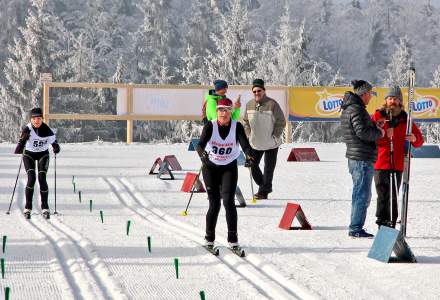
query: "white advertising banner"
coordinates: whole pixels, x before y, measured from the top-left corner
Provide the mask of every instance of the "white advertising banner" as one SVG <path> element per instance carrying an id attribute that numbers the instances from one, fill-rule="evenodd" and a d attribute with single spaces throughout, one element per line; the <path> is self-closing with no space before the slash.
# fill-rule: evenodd
<path id="1" fill-rule="evenodd" d="M 203 102 L 208 89 L 204 88 L 139 88 L 135 87 L 133 90 L 133 114 L 137 115 L 156 116 L 193 116 L 196 118 L 201 116 Z M 246 103 L 254 97 L 250 87 L 244 88 L 239 88 L 231 87 L 226 94 L 234 103 L 240 94 L 241 101 L 241 113 L 243 117 Z M 288 112 L 287 101 L 287 93 L 285 89 L 269 89 L 267 91 L 267 95 L 277 101 L 280 105 L 286 116 Z M 117 114 L 122 115 L 127 114 L 127 89 L 119 88 L 117 98 Z"/>

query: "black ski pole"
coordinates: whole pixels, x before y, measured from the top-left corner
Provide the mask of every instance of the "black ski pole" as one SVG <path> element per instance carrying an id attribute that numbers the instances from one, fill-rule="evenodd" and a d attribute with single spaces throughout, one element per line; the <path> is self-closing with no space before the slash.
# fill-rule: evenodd
<path id="1" fill-rule="evenodd" d="M 55 215 L 58 214 L 57 209 L 57 200 L 56 193 L 57 195 L 56 178 L 56 156 L 57 156 L 55 152 L 54 154 L 54 198 L 55 206 L 54 213 Z"/>
<path id="2" fill-rule="evenodd" d="M 13 200 L 15 193 L 16 188 L 19 176 L 20 173 L 23 160 L 23 156 L 21 156 L 20 164 L 19 167 L 15 183 L 13 191 L 10 202 L 8 210 L 8 211 L 5 213 L 9 215 L 10 213 L 10 211 Z"/>

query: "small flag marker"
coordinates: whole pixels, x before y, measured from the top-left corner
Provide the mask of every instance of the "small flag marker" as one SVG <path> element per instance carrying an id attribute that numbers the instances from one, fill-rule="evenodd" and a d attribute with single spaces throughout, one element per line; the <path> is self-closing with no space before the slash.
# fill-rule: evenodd
<path id="1" fill-rule="evenodd" d="M 131 224 L 131 220 L 129 220 L 127 221 L 126 232 L 127 237 L 129 234 Z"/>
<path id="2" fill-rule="evenodd" d="M 6 247 L 7 236 L 5 234 L 3 237 L 2 250 L 2 252 L 5 253 Z"/>
<path id="3" fill-rule="evenodd" d="M 174 258 L 174 263 L 176 275 L 176 278 L 179 279 L 179 260 L 178 258 Z"/>
<path id="4" fill-rule="evenodd" d="M 76 193 L 76 185 L 74 181 L 73 184 L 73 192 Z"/>
<path id="5" fill-rule="evenodd" d="M 5 287 L 5 300 L 9 300 L 10 298 L 10 287 Z"/>
<path id="6" fill-rule="evenodd" d="M 89 201 L 89 206 L 90 212 L 92 212 L 93 202 L 93 201 L 91 198 Z"/>
<path id="7" fill-rule="evenodd" d="M 148 246 L 148 250 L 150 254 L 151 252 L 151 238 L 149 235 L 147 238 Z"/>
<path id="8" fill-rule="evenodd" d="M 72 179 L 72 184 L 76 183 L 75 182 L 75 176 L 73 174 Z"/>
<path id="9" fill-rule="evenodd" d="M 4 258 L 1 258 L 0 263 L 1 261 L 1 271 L 2 279 L 6 278 L 5 277 L 5 262 Z"/>
<path id="10" fill-rule="evenodd" d="M 202 289 L 202 291 L 200 291 L 199 295 L 200 293 L 200 298 L 201 300 L 205 300 L 205 293 Z"/>
<path id="11" fill-rule="evenodd" d="M 80 191 L 78 191 L 79 201 L 80 204 L 82 201 L 82 192 Z"/>
<path id="12" fill-rule="evenodd" d="M 104 222 L 103 217 L 103 212 L 104 211 L 100 210 L 100 217 L 102 224 Z"/>

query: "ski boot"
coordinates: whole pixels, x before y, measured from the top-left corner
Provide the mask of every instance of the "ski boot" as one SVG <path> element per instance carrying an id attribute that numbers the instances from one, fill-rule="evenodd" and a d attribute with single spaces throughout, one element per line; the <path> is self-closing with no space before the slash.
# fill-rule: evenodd
<path id="1" fill-rule="evenodd" d="M 23 212 L 23 214 L 26 220 L 27 218 L 28 220 L 31 219 L 31 210 L 29 209 L 25 209 Z"/>
<path id="2" fill-rule="evenodd" d="M 245 252 L 243 248 L 238 245 L 240 244 L 236 243 L 229 243 L 229 247 L 230 251 L 231 251 L 235 254 L 240 257 L 245 257 Z"/>
<path id="3" fill-rule="evenodd" d="M 49 218 L 50 220 L 50 211 L 47 209 L 43 209 L 42 213 L 43 217 L 44 218 L 48 220 Z"/>

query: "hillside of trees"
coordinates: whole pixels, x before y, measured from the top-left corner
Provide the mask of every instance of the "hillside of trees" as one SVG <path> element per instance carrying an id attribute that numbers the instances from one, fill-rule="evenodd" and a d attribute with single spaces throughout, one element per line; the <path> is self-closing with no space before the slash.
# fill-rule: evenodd
<path id="1" fill-rule="evenodd" d="M 253 78 L 263 78 L 268 85 L 316 86 L 321 85 L 347 85 L 353 79 L 365 79 L 381 87 L 396 84 L 405 86 L 407 82 L 406 71 L 411 60 L 417 67 L 417 86 L 440 86 L 440 57 L 436 54 L 440 40 L 440 9 L 428 0 L 363 0 L 343 1 L 321 0 L 314 1 L 302 0 L 168 0 L 0 0 L 0 67 L 3 71 L 0 75 L 0 141 L 16 141 L 21 127 L 27 122 L 27 112 L 35 105 L 42 106 L 40 73 L 53 73 L 53 81 L 82 82 L 109 82 L 161 84 L 211 84 L 213 79 L 222 78 L 233 84 L 250 84 Z M 56 91 L 52 95 L 51 112 L 115 113 L 115 90 L 78 90 Z M 125 141 L 125 122 L 53 121 L 50 125 L 58 129 L 59 139 L 63 142 L 79 142 L 100 139 L 111 141 Z M 185 141 L 200 131 L 200 123 L 187 121 L 136 121 L 134 141 L 149 142 L 159 140 L 173 142 Z M 310 141 L 333 142 L 341 140 L 338 123 L 293 123 L 293 141 Z M 423 124 L 423 130 L 429 142 L 439 142 L 439 124 Z"/>

